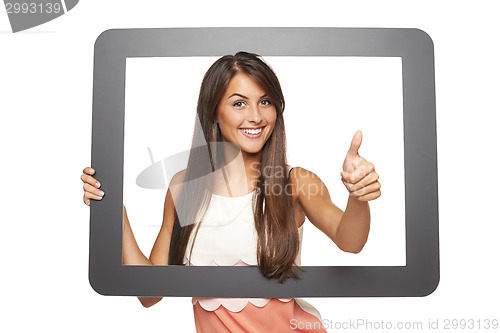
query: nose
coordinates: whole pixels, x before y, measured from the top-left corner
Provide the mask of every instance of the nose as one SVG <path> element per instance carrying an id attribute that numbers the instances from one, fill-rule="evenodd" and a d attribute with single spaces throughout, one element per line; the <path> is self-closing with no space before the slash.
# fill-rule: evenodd
<path id="1" fill-rule="evenodd" d="M 247 117 L 248 121 L 256 124 L 260 123 L 262 120 L 262 116 L 260 108 L 256 105 L 254 105 L 248 108 L 248 113 Z"/>

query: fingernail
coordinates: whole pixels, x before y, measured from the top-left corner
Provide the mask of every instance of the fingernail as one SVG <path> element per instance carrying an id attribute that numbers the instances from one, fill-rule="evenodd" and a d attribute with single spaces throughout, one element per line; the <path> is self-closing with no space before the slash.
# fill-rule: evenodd
<path id="1" fill-rule="evenodd" d="M 103 197 L 98 197 L 98 200 L 101 200 L 102 198 Z"/>
<path id="2" fill-rule="evenodd" d="M 94 169 L 90 168 L 92 169 L 88 170 L 92 173 L 94 172 Z"/>
<path id="3" fill-rule="evenodd" d="M 101 185 L 99 182 L 96 182 L 96 186 L 98 189 Z"/>
<path id="4" fill-rule="evenodd" d="M 102 192 L 101 190 L 99 193 L 100 196 L 103 196 L 104 194 L 103 190 Z"/>

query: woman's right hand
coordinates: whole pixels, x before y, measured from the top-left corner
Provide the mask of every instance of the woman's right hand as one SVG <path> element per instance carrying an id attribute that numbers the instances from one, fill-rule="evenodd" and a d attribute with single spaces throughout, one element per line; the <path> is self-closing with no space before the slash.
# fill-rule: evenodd
<path id="1" fill-rule="evenodd" d="M 102 185 L 92 176 L 96 171 L 90 167 L 86 167 L 83 171 L 83 174 L 81 175 L 81 179 L 83 183 L 83 187 L 84 191 L 83 200 L 86 205 L 90 206 L 90 199 L 101 200 L 104 195 L 103 191 L 98 188 Z"/>

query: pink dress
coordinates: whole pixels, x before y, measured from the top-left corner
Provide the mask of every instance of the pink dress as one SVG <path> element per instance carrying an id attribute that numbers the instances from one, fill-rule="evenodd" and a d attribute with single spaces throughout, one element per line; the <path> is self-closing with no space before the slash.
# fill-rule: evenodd
<path id="1" fill-rule="evenodd" d="M 233 333 L 254 332 L 278 333 L 287 332 L 325 332 L 319 312 L 311 305 L 302 299 L 252 298 L 192 298 L 196 328 L 198 333 L 229 332 Z M 253 192 L 241 197 L 226 197 L 213 194 L 208 209 L 198 232 L 192 253 L 191 261 L 187 259 L 193 243 L 194 231 L 189 241 L 184 262 L 186 265 L 205 266 L 257 265 L 257 233 L 255 229 L 252 207 Z M 299 229 L 300 242 L 302 239 L 302 225 Z M 300 266 L 300 252 L 297 261 Z"/>

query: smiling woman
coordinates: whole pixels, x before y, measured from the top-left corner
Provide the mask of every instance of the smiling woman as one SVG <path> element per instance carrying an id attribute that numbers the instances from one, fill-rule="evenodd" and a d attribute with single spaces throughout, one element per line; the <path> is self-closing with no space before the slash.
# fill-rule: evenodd
<path id="1" fill-rule="evenodd" d="M 285 188 L 288 182 L 288 174 L 272 172 L 266 175 L 261 170 L 268 168 L 275 170 L 286 170 L 285 132 L 283 115 L 284 99 L 279 81 L 270 67 L 254 54 L 241 52 L 233 56 L 225 56 L 216 61 L 205 74 L 201 87 L 197 110 L 197 115 L 202 126 L 195 129 L 193 148 L 205 142 L 227 142 L 229 145 L 209 147 L 209 159 L 199 154 L 191 154 L 185 172 L 180 174 L 174 185 L 181 183 L 183 188 L 176 188 L 175 205 L 177 215 L 185 219 L 175 225 L 170 250 L 170 264 L 183 264 L 188 236 L 196 223 L 200 221 L 208 208 L 213 194 L 225 196 L 243 196 L 255 190 L 254 199 L 254 217 L 258 240 L 257 244 L 259 265 L 264 275 L 282 281 L 289 277 L 296 277 L 292 267 L 299 250 L 298 232 L 292 223 L 292 197 L 283 193 L 273 196 L 266 188 Z M 244 132 L 243 128 L 263 127 L 262 133 L 254 138 Z M 234 152 L 229 152 L 231 146 L 239 152 L 239 157 L 233 160 Z M 264 239 L 266 234 L 272 241 Z"/>
<path id="2" fill-rule="evenodd" d="M 125 208 L 123 224 L 123 265 L 258 265 L 263 275 L 281 282 L 298 277 L 302 239 L 302 226 L 306 217 L 344 252 L 358 253 L 363 247 L 369 234 L 370 216 L 368 202 L 380 196 L 380 185 L 373 165 L 357 154 L 363 137 L 360 131 L 355 134 L 343 165 L 342 181 L 350 193 L 345 213 L 331 201 L 329 193 L 321 179 L 312 172 L 299 167 L 292 167 L 287 164 L 284 113 L 285 103 L 280 84 L 273 70 L 256 54 L 239 52 L 219 58 L 205 74 L 200 90 L 197 108 L 197 120 L 201 126 L 196 126 L 187 167 L 172 178 L 165 197 L 163 223 L 149 258 L 141 252 L 133 235 Z M 193 305 L 197 330 L 201 332 L 289 332 L 291 323 L 316 323 L 306 332 L 325 332 L 317 309 L 301 299 L 211 298 L 193 298 Z M 91 199 L 102 200 L 104 194 L 99 192 L 96 179 L 91 176 L 96 171 L 86 168 L 82 176 L 85 191 L 84 200 L 87 205 Z M 162 298 L 138 297 L 147 308 Z M 199 146 L 207 146 L 208 154 L 193 153 Z M 304 325 L 296 325 L 299 333 Z"/>

